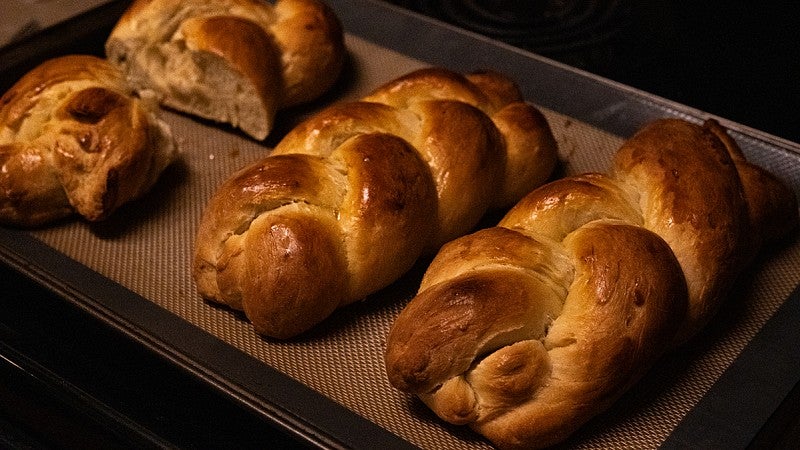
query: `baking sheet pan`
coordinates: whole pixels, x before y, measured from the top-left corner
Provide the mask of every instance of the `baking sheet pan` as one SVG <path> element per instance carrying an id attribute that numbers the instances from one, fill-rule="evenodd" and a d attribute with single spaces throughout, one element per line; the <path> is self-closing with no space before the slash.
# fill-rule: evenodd
<path id="1" fill-rule="evenodd" d="M 257 143 L 229 129 L 170 112 L 163 115 L 172 126 L 183 152 L 180 164 L 171 167 L 151 194 L 121 210 L 106 223 L 93 225 L 74 220 L 34 232 L 0 228 L 0 259 L 211 385 L 308 442 L 319 446 L 363 448 L 416 446 L 426 448 L 488 448 L 488 443 L 468 429 L 441 424 L 421 403 L 390 388 L 383 373 L 382 352 L 389 326 L 413 292 L 424 268 L 423 262 L 399 282 L 361 302 L 338 312 L 319 328 L 296 340 L 279 342 L 259 338 L 238 313 L 203 302 L 195 293 L 188 269 L 197 222 L 207 199 L 228 174 L 264 154 L 296 122 L 331 102 L 358 98 L 381 83 L 421 66 L 438 65 L 461 71 L 491 68 L 507 73 L 519 83 L 527 99 L 543 109 L 558 139 L 564 174 L 605 169 L 615 148 L 640 125 L 657 117 L 672 116 L 700 122 L 707 114 L 591 75 L 373 0 L 330 0 L 346 31 L 349 59 L 345 75 L 334 90 L 315 104 L 283 112 L 276 131 L 265 143 Z M 759 260 L 757 269 L 744 278 L 728 306 L 697 340 L 668 356 L 622 400 L 565 444 L 570 448 L 584 448 L 733 445 L 739 448 L 748 444 L 800 378 L 800 353 L 774 343 L 797 339 L 798 332 L 788 325 L 799 317 L 800 245 L 797 240 Z M 115 2 L 82 19 L 96 25 L 75 27 L 67 42 L 43 39 L 36 54 L 24 46 L 8 49 L 0 69 L 6 77 L 15 76 L 38 60 L 65 52 L 100 50 L 105 29 L 124 8 L 124 2 Z M 800 146 L 720 118 L 729 127 L 750 159 L 777 174 L 800 193 Z"/>

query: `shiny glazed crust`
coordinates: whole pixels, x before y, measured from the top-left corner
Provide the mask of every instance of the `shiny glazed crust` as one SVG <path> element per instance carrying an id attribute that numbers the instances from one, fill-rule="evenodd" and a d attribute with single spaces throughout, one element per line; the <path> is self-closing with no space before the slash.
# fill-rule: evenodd
<path id="1" fill-rule="evenodd" d="M 207 206 L 197 236 L 193 274 L 202 297 L 243 310 L 260 334 L 286 339 L 310 329 L 341 306 L 357 301 L 393 282 L 407 271 L 424 251 L 433 251 L 446 241 L 470 231 L 490 207 L 507 207 L 548 178 L 556 163 L 556 145 L 548 124 L 536 108 L 523 102 L 514 83 L 499 74 L 484 73 L 465 76 L 433 67 L 417 71 L 390 82 L 361 101 L 333 105 L 291 130 L 268 157 L 240 171 L 223 184 Z"/>
<path id="2" fill-rule="evenodd" d="M 176 157 L 176 150 L 170 130 L 155 114 L 155 109 L 132 96 L 122 74 L 104 60 L 92 56 L 70 55 L 46 61 L 22 77 L 0 100 L 0 221 L 5 224 L 28 227 L 40 226 L 76 213 L 91 221 L 104 220 L 121 205 L 143 194 L 153 185 L 160 174 Z"/>
<path id="3" fill-rule="evenodd" d="M 278 109 L 310 101 L 318 97 L 332 86 L 340 73 L 344 59 L 343 33 L 337 18 L 325 4 L 317 0 L 278 0 L 274 5 L 262 0 L 136 0 L 119 20 L 106 42 L 107 58 L 125 73 L 133 87 L 142 95 L 155 95 L 162 104 L 180 111 L 237 127 L 256 139 L 263 139 L 268 135 Z"/>
<path id="4" fill-rule="evenodd" d="M 446 244 L 430 264 L 417 294 L 398 317 L 388 336 L 385 358 L 388 378 L 395 387 L 418 395 L 441 418 L 452 423 L 469 425 L 501 448 L 541 448 L 561 442 L 591 418 L 608 407 L 665 352 L 692 337 L 718 310 L 734 280 L 764 243 L 787 236 L 798 224 L 798 205 L 791 191 L 766 171 L 748 163 L 726 131 L 713 120 L 701 126 L 667 118 L 648 125 L 620 147 L 610 174 L 585 174 L 554 181 L 533 191 L 512 208 L 496 227 L 479 231 Z"/>

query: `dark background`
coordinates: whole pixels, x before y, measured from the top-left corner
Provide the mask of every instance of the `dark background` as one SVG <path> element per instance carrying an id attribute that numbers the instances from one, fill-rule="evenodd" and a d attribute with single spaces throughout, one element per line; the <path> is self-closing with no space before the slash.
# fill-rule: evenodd
<path id="1" fill-rule="evenodd" d="M 800 142 L 799 112 L 800 96 L 800 8 L 795 2 L 746 1 L 652 2 L 629 0 L 608 1 L 532 0 L 491 0 L 487 1 L 453 0 L 391 0 L 396 4 L 614 80 L 795 142 Z"/>

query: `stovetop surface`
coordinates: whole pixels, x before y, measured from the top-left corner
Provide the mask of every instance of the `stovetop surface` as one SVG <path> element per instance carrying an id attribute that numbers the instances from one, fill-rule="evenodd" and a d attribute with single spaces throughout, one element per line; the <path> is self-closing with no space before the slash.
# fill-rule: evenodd
<path id="1" fill-rule="evenodd" d="M 586 1 L 572 0 L 389 0 L 394 4 L 415 11 L 628 85 L 795 142 L 800 142 L 797 107 L 800 103 L 800 42 L 794 30 L 800 21 L 800 9 L 787 2 L 752 2 L 743 0 L 695 2 L 644 2 L 633 0 Z"/>

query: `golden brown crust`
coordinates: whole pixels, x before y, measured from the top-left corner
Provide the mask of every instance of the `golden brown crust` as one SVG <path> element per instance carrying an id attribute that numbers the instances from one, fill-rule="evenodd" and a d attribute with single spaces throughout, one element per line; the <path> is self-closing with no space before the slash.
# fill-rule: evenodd
<path id="1" fill-rule="evenodd" d="M 260 26 L 249 20 L 234 16 L 213 16 L 209 17 L 192 17 L 185 20 L 181 28 L 188 46 L 196 51 L 212 53 L 222 59 L 245 78 L 251 82 L 258 97 L 263 99 L 265 107 L 279 98 L 282 87 L 280 66 L 280 54 L 272 38 L 264 33 Z M 247 41 L 247 45 L 241 44 Z"/>
<path id="2" fill-rule="evenodd" d="M 275 9 L 278 19 L 272 28 L 273 35 L 281 50 L 285 89 L 281 105 L 285 107 L 308 102 L 317 98 L 329 89 L 336 80 L 343 67 L 345 56 L 342 28 L 333 11 L 317 0 L 276 1 Z"/>
<path id="3" fill-rule="evenodd" d="M 687 328 L 681 332 L 687 338 L 698 330 L 715 311 L 725 289 L 742 266 L 747 239 L 743 239 L 749 228 L 746 198 L 735 166 L 723 144 L 715 135 L 689 123 L 677 121 L 664 121 L 646 128 L 624 144 L 616 155 L 615 168 L 618 177 L 637 191 L 641 197 L 641 206 L 646 227 L 658 234 L 670 244 L 682 265 L 692 300 L 689 310 L 690 319 L 685 322 Z"/>
<path id="4" fill-rule="evenodd" d="M 725 147 L 735 164 L 744 189 L 748 204 L 750 220 L 755 225 L 751 227 L 750 253 L 755 254 L 761 246 L 783 238 L 799 226 L 797 215 L 785 215 L 784 210 L 797 210 L 797 200 L 790 188 L 769 172 L 748 162 L 734 140 L 717 121 L 711 120 L 704 123 L 704 128 L 718 137 Z"/>
<path id="5" fill-rule="evenodd" d="M 176 156 L 172 138 L 165 124 L 156 118 L 153 111 L 131 95 L 120 72 L 99 58 L 81 55 L 71 55 L 46 61 L 21 78 L 0 100 L 0 163 L 2 167 L 0 178 L 0 218 L 4 223 L 22 226 L 38 226 L 77 212 L 87 220 L 94 221 L 105 219 L 121 205 L 141 195 L 151 187 L 160 173 Z"/>
<path id="6" fill-rule="evenodd" d="M 468 232 L 493 204 L 493 200 L 510 182 L 503 175 L 514 172 L 505 165 L 543 166 L 526 172 L 525 180 L 512 180 L 530 189 L 542 183 L 554 168 L 556 156 L 555 142 L 546 122 L 536 122 L 536 109 L 517 100 L 520 96 L 485 92 L 462 75 L 435 68 L 419 70 L 384 85 L 362 101 L 333 105 L 291 130 L 268 157 L 229 179 L 208 203 L 196 241 L 194 274 L 201 296 L 245 311 L 259 333 L 285 339 L 311 328 L 338 307 L 362 299 L 402 276 L 426 250 L 431 250 L 455 236 Z M 483 81 L 507 87 L 514 84 L 499 74 L 484 74 Z M 500 113 L 508 126 L 502 131 L 493 120 Z M 509 143 L 514 143 L 515 158 L 508 159 Z M 274 233 L 282 229 L 283 243 Z"/>
<path id="7" fill-rule="evenodd" d="M 345 54 L 343 34 L 340 23 L 330 8 L 320 0 L 278 0 L 274 5 L 263 0 L 137 0 L 130 6 L 112 31 L 106 43 L 106 52 L 110 61 L 123 70 L 136 90 L 141 93 L 154 94 L 165 105 L 187 113 L 236 126 L 257 139 L 264 139 L 270 131 L 278 109 L 310 101 L 320 96 L 334 84 L 343 66 Z"/>
<path id="8" fill-rule="evenodd" d="M 767 172 L 745 161 L 734 141 L 712 120 L 701 127 L 677 119 L 653 121 L 625 143 L 616 154 L 612 175 L 585 174 L 557 180 L 534 190 L 509 211 L 499 225 L 455 240 L 442 247 L 425 273 L 418 293 L 400 314 L 388 335 L 385 362 L 390 383 L 402 390 L 417 394 L 440 418 L 455 424 L 468 424 L 501 448 L 541 448 L 561 442 L 595 415 L 609 406 L 665 352 L 694 335 L 718 309 L 733 281 L 752 257 L 761 242 L 780 238 L 797 226 L 798 207 L 791 191 Z"/>

